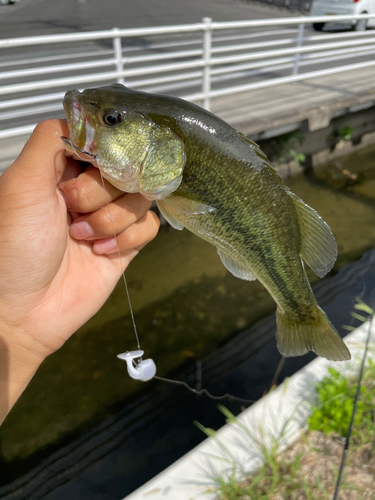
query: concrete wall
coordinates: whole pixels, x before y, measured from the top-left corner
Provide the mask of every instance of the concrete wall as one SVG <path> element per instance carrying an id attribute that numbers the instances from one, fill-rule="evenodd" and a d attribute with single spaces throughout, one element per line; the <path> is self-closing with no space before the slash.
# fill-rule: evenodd
<path id="1" fill-rule="evenodd" d="M 311 130 L 307 121 L 301 122 L 300 126 L 285 134 L 279 134 L 264 140 L 260 137 L 256 138 L 260 146 L 283 177 L 287 177 L 294 173 L 299 173 L 302 168 L 308 170 L 359 150 L 375 144 L 375 105 L 368 103 L 370 107 L 357 111 L 341 110 L 339 115 L 331 119 L 315 130 Z M 288 153 L 291 149 L 305 156 L 304 160 L 298 165 L 290 158 Z M 347 138 L 342 135 L 346 128 L 351 129 Z"/>

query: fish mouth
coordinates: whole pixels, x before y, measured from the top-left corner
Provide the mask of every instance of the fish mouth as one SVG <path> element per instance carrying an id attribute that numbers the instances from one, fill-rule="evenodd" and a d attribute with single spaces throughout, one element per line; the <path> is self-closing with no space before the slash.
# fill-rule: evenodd
<path id="1" fill-rule="evenodd" d="M 62 137 L 65 144 L 67 154 L 78 157 L 78 159 L 84 159 L 79 156 L 79 152 L 88 156 L 84 161 L 93 161 L 97 159 L 97 155 L 92 152 L 95 145 L 95 130 L 90 123 L 88 118 L 81 106 L 79 100 L 81 93 L 79 90 L 74 89 L 67 92 L 64 98 L 64 108 L 70 133 L 68 138 Z"/>

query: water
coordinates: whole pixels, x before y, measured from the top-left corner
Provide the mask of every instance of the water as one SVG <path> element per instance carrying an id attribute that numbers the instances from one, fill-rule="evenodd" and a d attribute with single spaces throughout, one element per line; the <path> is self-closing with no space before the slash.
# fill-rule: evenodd
<path id="1" fill-rule="evenodd" d="M 224 424 L 224 417 L 216 410 L 217 402 L 193 395 L 183 388 L 156 381 L 143 385 L 128 378 L 125 364 L 115 358 L 117 353 L 137 348 L 123 288 L 121 284 L 98 315 L 83 328 L 57 353 L 47 359 L 1 429 L 2 485 L 13 485 L 0 491 L 1 498 L 88 498 L 92 499 L 121 498 L 171 463 L 205 438 L 193 423 L 194 419 L 214 429 Z M 274 340 L 274 303 L 260 284 L 241 281 L 228 274 L 221 264 L 214 248 L 186 231 L 179 232 L 164 228 L 155 240 L 142 251 L 129 268 L 127 276 L 142 348 L 157 363 L 158 375 L 185 380 L 195 387 L 202 385 L 215 394 L 230 392 L 244 398 L 257 399 L 269 388 L 280 359 Z M 292 190 L 317 210 L 330 225 L 337 239 L 339 254 L 338 262 L 328 278 L 321 280 L 309 272 L 318 300 L 338 329 L 351 321 L 349 313 L 356 295 L 361 294 L 369 300 L 375 281 L 372 253 L 361 256 L 375 244 L 374 156 L 375 146 L 340 159 L 342 169 L 358 173 L 360 183 L 342 182 L 342 172 L 335 164 L 317 171 L 318 178 L 294 177 L 289 182 Z M 313 355 L 286 360 L 279 380 L 293 373 L 311 359 Z M 235 413 L 242 409 L 239 403 L 225 402 L 226 406 Z M 18 488 L 25 480 L 25 489 L 8 496 L 9 489 Z M 202 373 L 197 372 L 198 360 L 202 366 Z M 24 473 L 29 476 L 19 480 Z"/>

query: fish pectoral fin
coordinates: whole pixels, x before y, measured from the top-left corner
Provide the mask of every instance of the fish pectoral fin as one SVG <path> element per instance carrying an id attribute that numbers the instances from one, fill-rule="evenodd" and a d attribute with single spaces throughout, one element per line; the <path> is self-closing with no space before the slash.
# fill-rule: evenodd
<path id="1" fill-rule="evenodd" d="M 183 224 L 179 221 L 177 219 L 173 213 L 168 209 L 168 204 L 161 200 L 157 200 L 156 204 L 161 213 L 168 223 L 175 229 L 179 230 L 183 230 L 184 228 Z"/>
<path id="2" fill-rule="evenodd" d="M 192 199 L 173 193 L 161 200 L 157 200 L 156 203 L 160 211 L 169 224 L 176 229 L 181 230 L 185 227 L 183 225 L 176 216 L 176 213 L 181 213 L 185 215 L 200 215 L 209 213 L 214 211 L 216 209 L 208 205 Z"/>
<path id="3" fill-rule="evenodd" d="M 209 213 L 214 211 L 215 208 L 196 200 L 191 199 L 187 197 L 174 193 L 167 197 L 162 200 L 166 203 L 175 211 L 181 212 L 187 215 L 200 215 Z"/>
<path id="4" fill-rule="evenodd" d="M 307 205 L 297 196 L 292 193 L 291 194 L 297 214 L 301 237 L 301 245 L 300 254 L 303 259 L 316 274 L 321 278 L 327 274 L 332 269 L 337 257 L 337 248 L 335 239 L 328 225 L 323 220 L 316 211 Z"/>
<path id="5" fill-rule="evenodd" d="M 217 251 L 223 264 L 231 274 L 238 278 L 245 280 L 252 281 L 256 280 L 256 278 L 248 269 L 244 267 L 226 253 L 221 250 L 222 249 L 217 248 Z"/>

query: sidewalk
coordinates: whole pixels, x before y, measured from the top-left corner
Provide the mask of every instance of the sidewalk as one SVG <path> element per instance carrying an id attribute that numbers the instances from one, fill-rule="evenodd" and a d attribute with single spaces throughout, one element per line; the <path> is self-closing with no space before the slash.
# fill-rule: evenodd
<path id="1" fill-rule="evenodd" d="M 294 125 L 297 129 L 304 121 L 308 121 L 308 127 L 310 131 L 328 126 L 331 118 L 350 112 L 358 111 L 375 105 L 375 66 L 358 70 L 352 70 L 321 77 L 240 93 L 229 97 L 228 96 L 217 98 L 212 102 L 212 112 L 230 123 L 247 135 L 254 135 L 284 127 Z"/>

